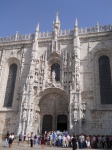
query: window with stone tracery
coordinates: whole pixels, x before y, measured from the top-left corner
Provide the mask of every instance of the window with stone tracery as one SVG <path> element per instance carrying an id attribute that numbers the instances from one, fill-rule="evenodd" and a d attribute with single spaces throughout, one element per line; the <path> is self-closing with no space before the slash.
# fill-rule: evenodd
<path id="1" fill-rule="evenodd" d="M 51 67 L 51 76 L 54 71 L 55 73 L 55 79 L 56 81 L 60 81 L 60 65 L 58 63 L 54 63 Z"/>
<path id="2" fill-rule="evenodd" d="M 5 96 L 4 103 L 4 107 L 11 107 L 12 106 L 14 91 L 16 78 L 17 70 L 17 65 L 16 64 L 12 64 L 11 66 L 10 64 L 8 78 L 7 83 Z"/>
<path id="3" fill-rule="evenodd" d="M 100 57 L 98 61 L 99 65 L 99 76 L 100 86 L 100 90 L 101 104 L 112 104 L 112 87 L 111 76 L 110 61 L 109 57 L 105 55 L 104 55 Z"/>

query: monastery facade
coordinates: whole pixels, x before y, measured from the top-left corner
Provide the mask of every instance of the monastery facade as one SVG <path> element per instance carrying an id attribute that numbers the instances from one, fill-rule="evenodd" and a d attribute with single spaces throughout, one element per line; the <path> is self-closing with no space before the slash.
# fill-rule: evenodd
<path id="1" fill-rule="evenodd" d="M 8 130 L 18 135 L 21 131 L 24 133 L 29 133 L 32 131 L 37 134 L 47 131 L 61 130 L 59 131 L 67 130 L 71 133 L 80 134 L 78 133 L 91 134 L 112 134 L 112 26 L 110 25 L 102 27 L 97 23 L 95 27 L 89 28 L 79 29 L 77 19 L 75 22 L 73 30 L 66 30 L 62 31 L 60 28 L 60 21 L 57 12 L 56 14 L 56 18 L 53 24 L 53 32 L 39 32 L 39 23 L 34 34 L 20 35 L 17 33 L 13 36 L 4 38 L 0 38 L 0 135 L 5 134 Z"/>

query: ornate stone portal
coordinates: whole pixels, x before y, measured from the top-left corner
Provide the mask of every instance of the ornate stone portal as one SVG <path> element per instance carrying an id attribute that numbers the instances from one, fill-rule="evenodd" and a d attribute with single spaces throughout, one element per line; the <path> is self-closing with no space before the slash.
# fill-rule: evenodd
<path id="1" fill-rule="evenodd" d="M 50 129 L 47 126 L 47 125 L 50 125 L 52 123 L 52 125 L 51 126 L 51 130 L 57 130 L 57 126 L 58 122 L 57 121 L 57 117 L 61 115 L 64 115 L 62 116 L 66 115 L 68 119 L 68 99 L 60 93 L 52 92 L 54 93 L 50 93 L 42 97 L 40 103 L 39 102 L 40 110 L 40 119 L 41 117 L 40 121 L 41 119 L 40 125 L 41 129 L 39 130 L 44 131 L 44 127 L 45 120 L 44 120 L 46 115 L 48 115 L 49 116 L 47 120 L 46 121 L 46 125 L 45 123 L 46 128 L 45 129 L 47 129 L 47 128 Z M 67 130 L 68 129 L 63 127 L 63 130 Z M 52 122 L 48 119 L 50 118 L 52 119 Z M 66 122 L 67 128 L 68 126 L 68 122 Z M 61 129 L 61 125 L 60 123 L 60 127 L 58 127 L 59 128 Z M 49 120 L 51 123 L 49 124 L 49 122 L 48 124 Z"/>

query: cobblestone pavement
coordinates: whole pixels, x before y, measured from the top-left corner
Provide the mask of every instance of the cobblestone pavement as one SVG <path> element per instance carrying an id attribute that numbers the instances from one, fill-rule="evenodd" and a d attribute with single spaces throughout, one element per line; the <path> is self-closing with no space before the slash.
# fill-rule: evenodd
<path id="1" fill-rule="evenodd" d="M 13 143 L 12 147 L 11 148 L 7 147 L 5 147 L 3 146 L 3 142 L 0 142 L 0 150 L 6 150 L 4 149 L 8 150 L 6 149 L 17 150 L 32 150 L 30 149 L 37 150 L 42 150 L 41 145 L 37 145 L 36 147 L 32 147 L 31 149 L 30 145 L 22 143 L 21 142 L 19 146 L 18 147 L 18 143 Z M 72 148 L 65 148 L 59 147 L 61 148 L 57 147 L 52 147 L 46 146 L 45 145 L 44 150 L 72 150 Z M 82 149 L 85 150 L 89 150 L 87 149 Z M 104 150 L 106 150 L 105 148 Z M 80 148 L 80 150 L 81 150 L 81 149 Z M 92 150 L 92 149 L 91 148 L 91 150 Z M 95 149 L 94 148 L 94 150 L 95 150 Z M 100 148 L 100 150 L 101 150 L 101 149 Z M 103 149 L 102 148 L 102 150 L 103 150 Z"/>

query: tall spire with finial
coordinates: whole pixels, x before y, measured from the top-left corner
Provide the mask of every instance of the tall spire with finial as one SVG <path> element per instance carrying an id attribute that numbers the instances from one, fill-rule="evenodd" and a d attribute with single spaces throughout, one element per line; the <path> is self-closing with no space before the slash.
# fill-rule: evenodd
<path id="1" fill-rule="evenodd" d="M 35 42 L 38 38 L 39 28 L 39 22 L 38 24 L 35 31 Z"/>
<path id="2" fill-rule="evenodd" d="M 78 35 L 78 24 L 77 17 L 75 21 L 74 31 L 74 35 Z"/>
<path id="3" fill-rule="evenodd" d="M 39 23 L 38 23 L 36 28 L 36 32 L 39 32 Z"/>
<path id="4" fill-rule="evenodd" d="M 56 17 L 54 22 L 53 20 L 53 26 L 54 38 L 56 41 L 60 28 L 60 23 L 58 15 L 60 13 L 56 12 Z"/>
<path id="5" fill-rule="evenodd" d="M 80 86 L 81 88 L 80 77 L 80 50 L 81 52 L 80 43 L 80 39 L 78 33 L 78 23 L 77 18 L 76 18 L 74 26 L 74 30 L 73 43 L 73 66 L 72 81 L 72 88 L 70 94 L 70 101 L 73 101 L 72 104 L 74 108 L 75 109 L 70 111 L 73 111 L 74 116 L 71 118 L 74 118 L 74 122 L 75 130 L 78 131 L 78 129 L 81 134 L 82 128 L 82 124 L 81 120 L 82 116 L 81 117 L 82 112 L 82 108 L 81 110 L 80 107 L 82 102 L 81 95 L 81 90 Z M 77 118 L 79 118 L 79 120 L 77 123 Z M 74 100 L 71 99 L 74 97 Z"/>
<path id="6" fill-rule="evenodd" d="M 56 17 L 54 22 L 53 20 L 53 29 L 57 28 L 55 29 L 60 30 L 60 24 L 59 15 L 58 14 L 60 13 L 56 12 Z"/>
<path id="7" fill-rule="evenodd" d="M 76 17 L 75 24 L 75 26 L 78 26 L 78 22 Z"/>
<path id="8" fill-rule="evenodd" d="M 58 23 L 59 23 L 59 17 L 58 16 L 59 12 L 56 12 L 56 18 L 55 22 Z"/>
<path id="9" fill-rule="evenodd" d="M 99 23 L 97 21 L 96 25 L 96 29 L 98 33 L 99 31 Z"/>

